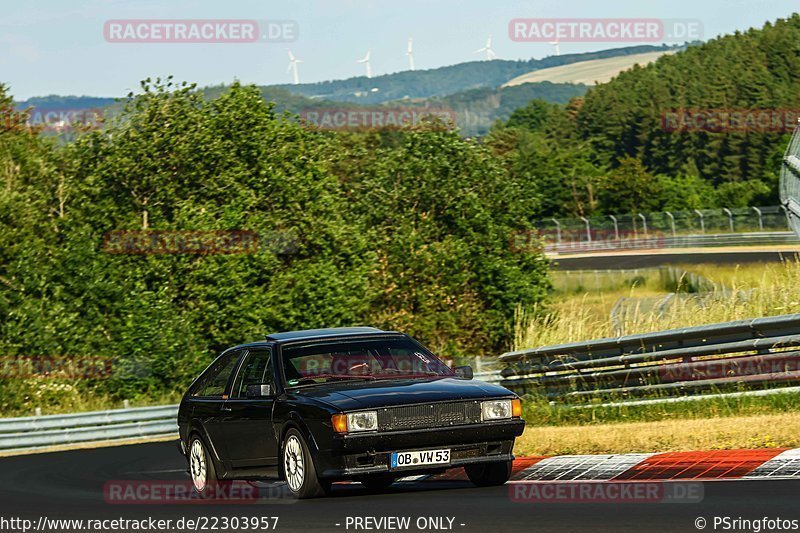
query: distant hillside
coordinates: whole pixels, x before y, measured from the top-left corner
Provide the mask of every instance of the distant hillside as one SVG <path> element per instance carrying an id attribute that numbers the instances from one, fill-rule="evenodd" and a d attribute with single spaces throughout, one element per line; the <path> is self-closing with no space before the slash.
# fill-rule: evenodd
<path id="1" fill-rule="evenodd" d="M 402 72 L 369 79 L 362 77 L 311 84 L 260 86 L 264 100 L 275 102 L 277 112 L 287 111 L 294 114 L 311 109 L 335 108 L 345 101 L 350 106 L 398 105 L 446 107 L 455 111 L 456 123 L 464 135 L 473 136 L 485 134 L 496 120 L 506 120 L 514 109 L 524 106 L 532 99 L 540 99 L 554 103 L 566 103 L 571 97 L 583 95 L 587 89 L 586 85 L 567 83 L 526 83 L 506 88 L 500 88 L 504 83 L 537 70 L 581 63 L 590 60 L 613 60 L 618 57 L 625 64 L 628 57 L 639 57 L 643 54 L 664 54 L 676 47 L 646 45 L 606 50 L 597 52 L 548 57 L 540 60 L 516 61 L 476 61 L 434 69 Z M 121 105 L 112 98 L 50 95 L 17 102 L 19 109 L 30 106 L 51 110 L 67 109 L 72 110 L 104 108 L 104 115 L 107 119 L 120 109 Z M 214 98 L 227 89 L 225 85 L 202 88 L 208 98 Z"/>
<path id="2" fill-rule="evenodd" d="M 606 83 L 621 72 L 629 69 L 637 64 L 643 66 L 656 60 L 663 55 L 674 53 L 678 50 L 660 50 L 660 51 L 579 62 L 567 65 L 537 70 L 513 79 L 503 86 L 513 86 L 528 83 L 548 82 L 559 83 L 573 83 L 587 85 L 595 85 L 599 83 Z"/>
<path id="3" fill-rule="evenodd" d="M 573 54 L 521 61 L 495 60 L 491 61 L 475 61 L 433 69 L 401 72 L 369 78 L 360 77 L 309 84 L 291 85 L 275 85 L 298 95 L 329 100 L 375 104 L 394 100 L 439 97 L 475 89 L 498 87 L 515 78 L 537 70 L 591 60 L 670 50 L 677 47 L 644 45 L 577 54 Z"/>
<path id="4" fill-rule="evenodd" d="M 543 82 L 541 83 L 529 83 L 511 87 L 475 89 L 444 97 L 436 97 L 425 100 L 426 104 L 432 107 L 443 107 L 451 109 L 455 112 L 457 125 L 464 136 L 480 136 L 486 134 L 497 120 L 507 121 L 513 111 L 526 105 L 533 99 L 538 99 L 553 103 L 564 104 L 574 97 L 584 95 L 588 87 L 583 85 Z"/>
<path id="5" fill-rule="evenodd" d="M 116 99 L 112 98 L 88 96 L 68 96 L 51 95 L 40 97 L 33 97 L 24 101 L 16 102 L 16 107 L 21 108 L 31 106 L 37 108 L 46 108 L 50 110 L 67 110 L 97 108 L 109 106 L 115 103 Z"/>
<path id="6" fill-rule="evenodd" d="M 348 107 L 402 106 L 419 107 L 443 107 L 454 111 L 458 128 L 464 136 L 476 136 L 485 134 L 496 120 L 506 120 L 514 110 L 525 105 L 532 99 L 540 99 L 554 103 L 566 103 L 570 98 L 584 94 L 587 89 L 586 85 L 556 84 L 546 82 L 527 84 L 506 88 L 485 88 L 469 90 L 444 97 L 440 97 L 374 104 L 348 102 Z M 16 104 L 20 108 L 29 107 L 51 110 L 67 109 L 71 110 L 104 108 L 103 114 L 107 119 L 120 110 L 121 104 L 110 98 L 78 97 L 77 96 L 33 98 Z M 295 114 L 314 109 L 337 109 L 342 107 L 342 103 L 329 100 L 314 99 L 294 94 L 283 88 L 275 87 L 260 87 L 262 95 L 266 101 L 274 102 L 276 111 Z M 217 98 L 228 86 L 214 86 L 202 89 L 207 99 Z"/>

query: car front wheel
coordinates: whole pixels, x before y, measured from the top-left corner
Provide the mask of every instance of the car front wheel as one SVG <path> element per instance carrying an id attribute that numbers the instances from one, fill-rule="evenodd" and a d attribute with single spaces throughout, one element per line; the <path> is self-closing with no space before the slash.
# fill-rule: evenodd
<path id="1" fill-rule="evenodd" d="M 313 461 L 307 444 L 300 432 L 295 429 L 290 429 L 286 435 L 283 447 L 283 467 L 285 479 L 290 490 L 295 496 L 301 499 L 321 497 L 330 491 L 330 482 L 322 481 L 318 479 Z"/>
<path id="2" fill-rule="evenodd" d="M 465 466 L 465 470 L 470 481 L 480 487 L 503 485 L 510 479 L 513 461 L 504 461 L 469 465 Z"/>

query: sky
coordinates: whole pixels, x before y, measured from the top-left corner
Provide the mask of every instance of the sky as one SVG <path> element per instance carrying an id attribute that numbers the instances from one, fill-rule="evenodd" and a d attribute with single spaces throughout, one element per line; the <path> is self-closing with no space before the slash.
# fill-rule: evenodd
<path id="1" fill-rule="evenodd" d="M 371 65 L 374 76 L 408 69 L 406 47 L 409 36 L 414 39 L 414 57 L 417 69 L 432 68 L 485 58 L 474 52 L 485 45 L 488 36 L 492 35 L 492 48 L 500 59 L 538 59 L 554 53 L 554 46 L 546 42 L 514 42 L 508 34 L 509 21 L 516 18 L 651 18 L 700 20 L 704 39 L 758 26 L 800 10 L 799 0 L 391 0 L 44 0 L 25 2 L 6 0 L 0 19 L 0 82 L 10 86 L 10 93 L 18 100 L 51 94 L 120 97 L 137 88 L 143 78 L 172 75 L 179 81 L 197 82 L 200 86 L 226 84 L 234 80 L 262 85 L 292 83 L 292 73 L 288 71 L 288 49 L 303 63 L 298 64 L 301 83 L 362 76 L 366 66 L 356 62 L 371 49 Z M 103 34 L 106 21 L 135 20 L 197 20 L 201 19 L 240 19 L 264 21 L 293 21 L 298 31 L 292 42 L 204 43 L 151 43 L 109 42 Z M 629 45 L 636 43 L 560 42 L 561 55 Z"/>

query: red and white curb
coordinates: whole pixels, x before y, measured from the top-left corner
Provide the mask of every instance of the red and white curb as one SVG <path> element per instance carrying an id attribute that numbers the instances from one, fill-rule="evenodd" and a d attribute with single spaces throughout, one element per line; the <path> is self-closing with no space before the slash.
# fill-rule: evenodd
<path id="1" fill-rule="evenodd" d="M 758 449 L 754 450 L 723 450 L 692 452 L 646 453 L 603 455 L 577 455 L 546 457 L 522 457 L 515 460 L 511 481 L 523 482 L 546 481 L 634 481 L 764 479 L 800 479 L 800 449 Z M 464 469 L 453 469 L 441 475 L 431 476 L 428 480 L 467 480 Z M 405 479 L 400 481 L 422 481 L 416 476 L 412 479 Z"/>

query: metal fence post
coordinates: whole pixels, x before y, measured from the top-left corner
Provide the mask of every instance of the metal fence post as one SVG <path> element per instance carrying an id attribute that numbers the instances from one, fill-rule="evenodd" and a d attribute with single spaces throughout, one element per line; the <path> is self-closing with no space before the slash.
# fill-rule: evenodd
<path id="1" fill-rule="evenodd" d="M 556 227 L 557 235 L 557 244 L 561 244 L 562 240 L 561 239 L 561 226 L 558 220 L 554 218 L 550 219 L 555 223 Z"/>
<path id="2" fill-rule="evenodd" d="M 699 216 L 701 228 L 701 232 L 705 234 L 704 216 L 702 212 L 698 209 L 695 209 L 694 212 Z"/>
<path id="3" fill-rule="evenodd" d="M 669 217 L 671 225 L 672 235 L 674 238 L 676 235 L 676 230 L 675 221 L 674 217 L 672 213 L 668 211 L 664 213 Z"/>
<path id="4" fill-rule="evenodd" d="M 728 215 L 729 221 L 730 229 L 732 233 L 735 232 L 734 225 L 734 220 L 733 215 L 730 209 L 728 208 L 723 208 L 723 212 L 724 212 Z"/>
<path id="5" fill-rule="evenodd" d="M 592 242 L 592 240 L 591 229 L 589 220 L 586 217 L 582 216 L 579 218 L 584 222 L 586 226 L 587 240 L 588 242 Z"/>
<path id="6" fill-rule="evenodd" d="M 642 219 L 643 223 L 643 232 L 646 240 L 648 238 L 648 234 L 647 221 L 645 216 L 642 212 L 637 215 Z"/>
<path id="7" fill-rule="evenodd" d="M 758 217 L 759 228 L 759 232 L 764 230 L 763 226 L 763 222 L 762 211 L 757 207 L 752 207 L 752 208 L 756 213 Z"/>
<path id="8" fill-rule="evenodd" d="M 613 221 L 615 234 L 615 240 L 619 240 L 619 231 L 618 222 L 617 218 L 613 215 L 608 215 L 611 219 Z"/>
<path id="9" fill-rule="evenodd" d="M 780 206 L 783 211 L 785 215 L 787 226 L 787 228 L 791 230 L 792 228 L 791 222 L 790 213 L 788 209 L 785 205 Z"/>

